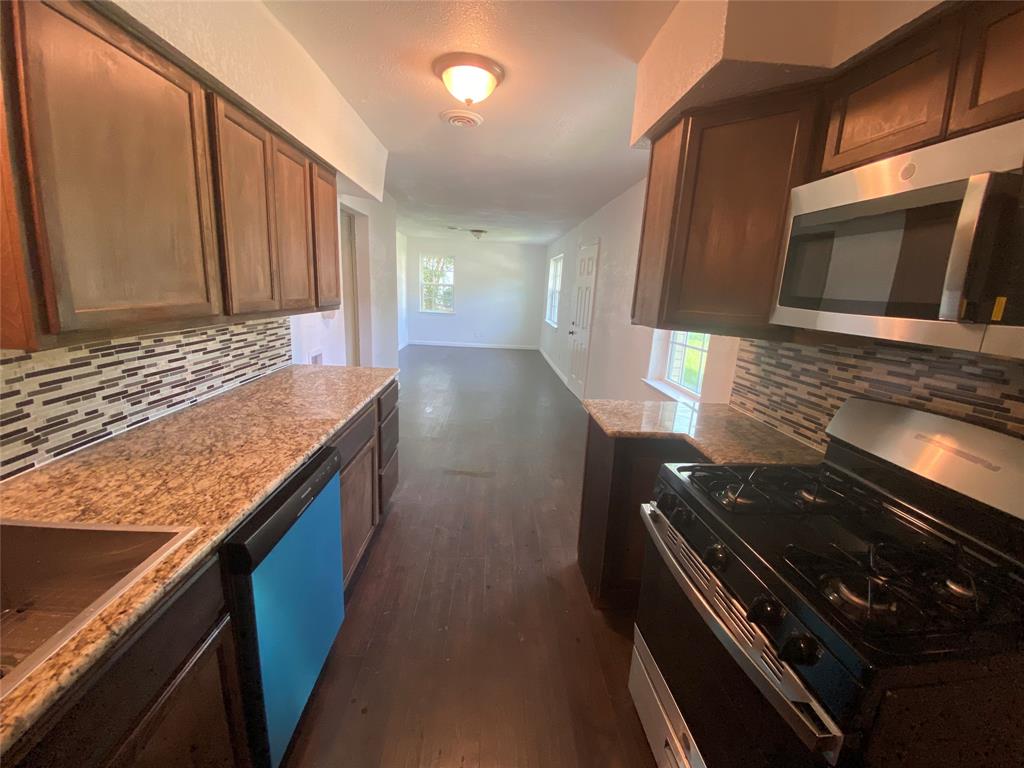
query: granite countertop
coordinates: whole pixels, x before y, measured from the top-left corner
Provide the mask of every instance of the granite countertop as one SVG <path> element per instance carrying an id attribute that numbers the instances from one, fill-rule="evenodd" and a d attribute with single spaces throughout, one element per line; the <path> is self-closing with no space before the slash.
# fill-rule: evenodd
<path id="1" fill-rule="evenodd" d="M 774 429 L 726 404 L 690 404 L 674 401 L 584 400 L 585 409 L 606 434 L 614 438 L 653 438 L 685 440 L 715 463 L 812 464 L 822 461 L 822 453 Z"/>
<path id="2" fill-rule="evenodd" d="M 7 750 L 48 707 L 197 564 L 212 553 L 229 532 L 306 459 L 395 378 L 398 369 L 294 365 L 1 483 L 0 502 L 3 518 L 63 522 L 195 527 L 194 533 L 90 621 L 3 699 L 0 723 L 0 752 Z"/>

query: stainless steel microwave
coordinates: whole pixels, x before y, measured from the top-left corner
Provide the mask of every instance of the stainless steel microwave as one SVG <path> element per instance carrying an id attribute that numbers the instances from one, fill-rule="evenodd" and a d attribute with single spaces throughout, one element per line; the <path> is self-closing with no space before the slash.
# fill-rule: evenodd
<path id="1" fill-rule="evenodd" d="M 791 193 L 785 249 L 771 321 L 777 324 L 1024 358 L 1024 124 L 1021 120 L 896 156 L 794 188 Z"/>

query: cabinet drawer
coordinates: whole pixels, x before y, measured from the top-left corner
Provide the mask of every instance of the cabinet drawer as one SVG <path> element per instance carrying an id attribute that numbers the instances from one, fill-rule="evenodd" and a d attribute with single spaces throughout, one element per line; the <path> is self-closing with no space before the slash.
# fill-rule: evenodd
<path id="1" fill-rule="evenodd" d="M 386 465 L 397 449 L 399 438 L 399 409 L 396 407 L 388 417 L 384 419 L 380 426 L 380 435 L 379 439 L 380 445 L 380 466 Z"/>
<path id="2" fill-rule="evenodd" d="M 397 485 L 399 472 L 399 459 L 397 450 L 380 472 L 380 491 L 379 496 L 381 513 L 384 512 Z"/>
<path id="3" fill-rule="evenodd" d="M 339 451 L 342 469 L 357 455 L 362 447 L 375 436 L 376 424 L 376 413 L 372 403 L 356 416 L 351 425 L 343 429 L 339 434 L 332 438 L 331 445 Z"/>
<path id="4" fill-rule="evenodd" d="M 378 398 L 379 406 L 379 415 L 382 420 L 389 416 L 398 403 L 399 387 L 398 382 L 394 381 L 386 388 Z"/>

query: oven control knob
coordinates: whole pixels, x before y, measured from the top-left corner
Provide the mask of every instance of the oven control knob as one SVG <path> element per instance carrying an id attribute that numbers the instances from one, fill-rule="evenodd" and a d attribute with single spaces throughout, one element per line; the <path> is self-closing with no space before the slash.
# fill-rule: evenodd
<path id="1" fill-rule="evenodd" d="M 748 609 L 746 618 L 750 621 L 761 626 L 772 626 L 778 624 L 782 617 L 784 612 L 783 608 L 779 602 L 769 597 L 762 596 L 757 598 Z"/>
<path id="2" fill-rule="evenodd" d="M 660 512 L 667 517 L 675 511 L 679 505 L 679 501 L 674 493 L 668 491 L 664 491 L 657 497 L 656 506 Z"/>
<path id="3" fill-rule="evenodd" d="M 719 570 L 726 566 L 729 559 L 729 555 L 727 549 L 720 543 L 716 543 L 707 549 L 704 555 L 703 559 L 706 565 L 715 570 Z"/>
<path id="4" fill-rule="evenodd" d="M 779 652 L 779 658 L 786 662 L 801 665 L 807 665 L 815 663 L 819 657 L 819 646 L 817 641 L 809 635 L 803 634 L 796 634 L 786 640 Z"/>

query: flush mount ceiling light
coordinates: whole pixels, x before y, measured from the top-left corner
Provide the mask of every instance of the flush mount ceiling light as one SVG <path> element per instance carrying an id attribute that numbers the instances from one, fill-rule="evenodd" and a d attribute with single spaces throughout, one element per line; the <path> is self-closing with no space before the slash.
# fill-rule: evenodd
<path id="1" fill-rule="evenodd" d="M 504 79 L 504 69 L 494 61 L 482 55 L 462 52 L 444 54 L 433 62 L 433 71 L 442 81 L 449 92 L 458 100 L 468 106 L 481 102 L 487 98 Z"/>

